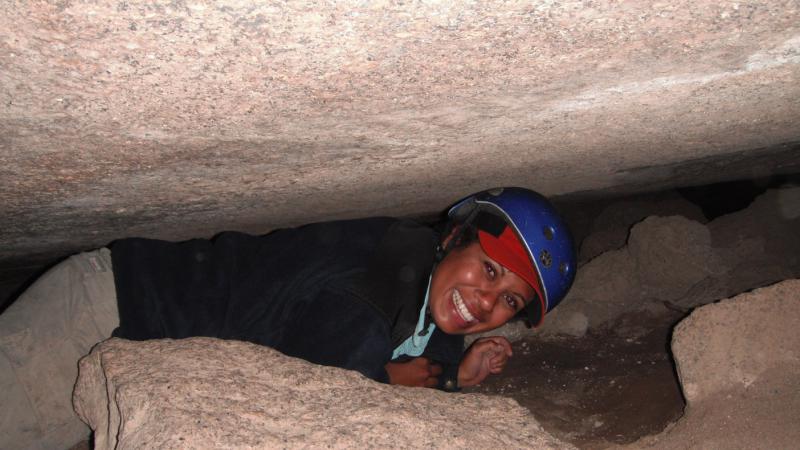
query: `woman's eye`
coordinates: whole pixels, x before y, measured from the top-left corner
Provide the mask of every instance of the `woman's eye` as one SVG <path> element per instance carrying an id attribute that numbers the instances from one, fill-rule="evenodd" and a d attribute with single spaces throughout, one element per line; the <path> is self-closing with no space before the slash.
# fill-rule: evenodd
<path id="1" fill-rule="evenodd" d="M 505 298 L 508 305 L 515 310 L 517 309 L 518 303 L 517 299 L 514 297 L 510 295 L 505 295 Z"/>
<path id="2" fill-rule="evenodd" d="M 496 272 L 494 268 L 491 264 L 487 263 L 485 263 L 485 268 L 486 272 L 490 279 L 494 279 L 496 275 Z"/>

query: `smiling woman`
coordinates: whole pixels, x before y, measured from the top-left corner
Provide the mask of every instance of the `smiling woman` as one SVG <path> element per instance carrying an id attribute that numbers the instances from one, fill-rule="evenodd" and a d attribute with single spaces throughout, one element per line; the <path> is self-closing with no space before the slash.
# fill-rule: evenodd
<path id="1" fill-rule="evenodd" d="M 446 243 L 453 247 L 462 246 L 477 239 L 486 257 L 498 264 L 504 272 L 510 272 L 523 280 L 535 292 L 535 297 L 523 296 L 529 321 L 534 325 L 540 325 L 546 313 L 551 310 L 564 298 L 575 277 L 576 260 L 573 240 L 569 229 L 552 205 L 540 194 L 521 188 L 501 188 L 478 193 L 456 204 L 448 213 L 451 230 Z"/>
<path id="2" fill-rule="evenodd" d="M 473 242 L 467 246 L 457 248 L 450 252 L 437 267 L 432 278 L 430 294 L 430 307 L 433 318 L 439 328 L 447 334 L 469 334 L 485 332 L 496 328 L 506 323 L 534 299 L 535 293 L 533 288 L 521 277 L 488 256 L 478 242 Z"/>
<path id="3" fill-rule="evenodd" d="M 457 335 L 481 333 L 498 328 L 525 309 L 530 323 L 539 325 L 545 313 L 557 305 L 566 293 L 574 279 L 575 255 L 571 234 L 555 210 L 545 198 L 532 191 L 519 188 L 505 188 L 478 193 L 460 202 L 449 211 L 449 231 L 442 240 L 445 256 L 434 268 L 428 294 L 430 314 L 437 327 L 446 334 Z M 476 341 L 466 352 L 460 363 L 458 371 L 458 386 L 471 386 L 481 382 L 490 373 L 500 373 L 511 355 L 511 346 L 504 337 L 487 337 Z"/>
<path id="4" fill-rule="evenodd" d="M 204 336 L 253 342 L 311 362 L 354 370 L 376 381 L 453 390 L 478 383 L 503 370 L 513 351 L 505 337 L 478 338 L 464 353 L 463 335 L 496 329 L 524 310 L 534 325 L 562 299 L 574 276 L 574 256 L 568 231 L 546 199 L 527 189 L 507 188 L 475 194 L 451 209 L 447 231 L 441 235 L 427 226 L 386 217 L 318 223 L 257 236 L 224 231 L 211 240 L 197 239 L 178 243 L 138 238 L 122 239 L 105 248 L 70 258 L 41 277 L 0 318 L 0 404 L 17 406 L 6 411 L 28 411 L 0 416 L 0 434 L 16 447 L 34 447 L 53 442 L 65 443 L 87 432 L 70 408 L 70 389 L 76 378 L 76 360 L 108 335 L 134 340 Z M 33 371 L 58 377 L 45 383 L 21 382 Z M 52 352 L 53 341 L 72 351 Z"/>

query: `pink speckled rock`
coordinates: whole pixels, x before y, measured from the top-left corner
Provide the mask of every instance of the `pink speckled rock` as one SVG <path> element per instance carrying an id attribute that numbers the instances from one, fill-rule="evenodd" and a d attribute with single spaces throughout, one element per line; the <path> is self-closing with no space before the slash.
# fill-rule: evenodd
<path id="1" fill-rule="evenodd" d="M 302 360 L 285 356 L 271 349 L 247 343 L 206 338 L 138 342 L 112 339 L 97 346 L 80 364 L 80 373 L 74 395 L 75 410 L 95 431 L 95 444 L 97 449 L 183 448 L 281 448 L 292 447 L 365 448 L 573 448 L 544 432 L 531 415 L 513 400 L 472 394 L 449 394 L 429 389 L 396 387 L 374 382 L 355 372 L 310 364 Z"/>
<path id="2" fill-rule="evenodd" d="M 4 232 L 0 233 L 0 260 L 39 253 L 57 255 L 100 246 L 127 235 L 183 240 L 231 229 L 256 232 L 331 218 L 436 213 L 469 192 L 501 185 L 529 186 L 547 195 L 636 192 L 785 173 L 797 173 L 800 132 L 800 11 L 796 0 L 500 1 L 274 1 L 233 0 L 217 2 L 153 0 L 11 1 L 0 2 L 0 196 Z"/>

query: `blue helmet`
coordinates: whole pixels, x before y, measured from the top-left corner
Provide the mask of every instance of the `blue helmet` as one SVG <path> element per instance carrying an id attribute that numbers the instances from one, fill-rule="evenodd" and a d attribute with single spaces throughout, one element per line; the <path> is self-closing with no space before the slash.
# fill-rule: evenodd
<path id="1" fill-rule="evenodd" d="M 527 255 L 528 264 L 532 264 L 533 272 L 538 279 L 532 279 L 522 276 L 537 292 L 539 298 L 538 302 L 531 302 L 527 307 L 530 322 L 535 326 L 540 325 L 545 314 L 553 309 L 566 295 L 574 280 L 576 269 L 576 256 L 572 237 L 568 228 L 555 209 L 545 197 L 533 191 L 517 187 L 493 189 L 477 193 L 455 204 L 448 212 L 448 217 L 455 222 L 473 224 L 479 229 L 492 229 L 484 224 L 492 222 L 480 219 L 486 216 L 502 219 L 501 229 L 495 228 L 493 235 L 497 236 L 507 227 L 512 229 Z M 538 286 L 533 285 L 538 281 Z"/>

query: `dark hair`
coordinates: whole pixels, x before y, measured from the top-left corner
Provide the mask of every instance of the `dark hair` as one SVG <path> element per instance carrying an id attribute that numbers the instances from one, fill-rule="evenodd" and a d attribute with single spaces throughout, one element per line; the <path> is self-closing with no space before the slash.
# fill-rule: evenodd
<path id="1" fill-rule="evenodd" d="M 452 241 L 445 250 L 446 253 L 453 249 L 466 247 L 478 239 L 478 227 L 474 224 L 465 224 L 453 221 L 447 222 L 443 231 L 442 236 L 445 237 L 451 234 L 455 229 L 455 234 Z"/>

